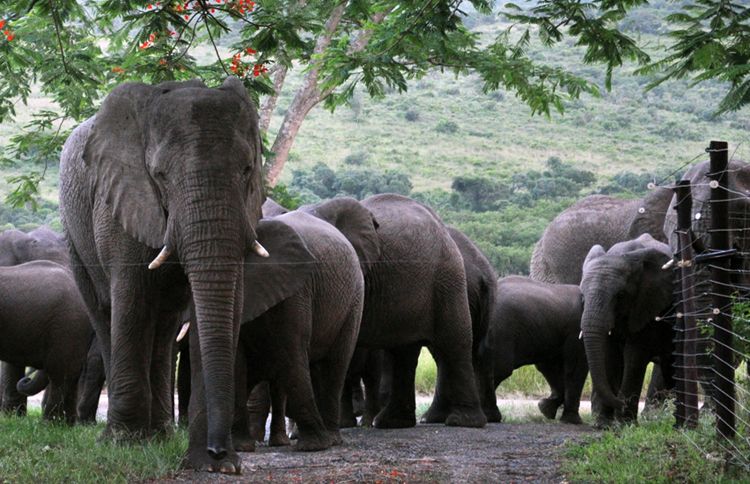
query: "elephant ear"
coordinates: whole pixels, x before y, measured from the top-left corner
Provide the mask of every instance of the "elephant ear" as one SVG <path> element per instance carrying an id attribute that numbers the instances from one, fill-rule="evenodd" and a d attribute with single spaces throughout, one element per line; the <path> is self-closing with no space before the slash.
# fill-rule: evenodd
<path id="1" fill-rule="evenodd" d="M 637 213 L 632 222 L 628 234 L 628 239 L 632 239 L 637 237 L 642 234 L 649 234 L 657 240 L 667 243 L 667 236 L 665 235 L 664 228 L 665 217 L 674 193 L 671 189 L 660 187 L 656 187 L 636 206 Z"/>
<path id="2" fill-rule="evenodd" d="M 317 260 L 309 250 L 303 239 L 293 227 L 281 221 L 272 219 L 261 219 L 256 228 L 258 239 L 270 254 L 267 259 L 252 253 L 248 254 L 245 259 L 244 282 L 245 297 L 242 322 L 252 321 L 277 304 L 299 292 L 313 275 Z"/>
<path id="3" fill-rule="evenodd" d="M 284 214 L 290 211 L 284 207 L 271 198 L 266 198 L 266 199 L 262 206 L 262 212 L 264 218 L 273 217 Z"/>
<path id="4" fill-rule="evenodd" d="M 341 197 L 313 205 L 301 207 L 300 210 L 324 220 L 337 228 L 349 241 L 357 253 L 363 271 L 366 275 L 369 265 L 380 259 L 381 251 L 381 242 L 377 232 L 379 225 L 373 214 L 355 199 L 347 197 Z"/>
<path id="5" fill-rule="evenodd" d="M 602 246 L 597 244 L 592 246 L 587 255 L 584 261 L 583 266 L 583 272 L 585 272 L 588 265 L 594 260 L 606 254 L 606 252 Z"/>
<path id="6" fill-rule="evenodd" d="M 140 84 L 124 84 L 114 89 L 106 98 L 95 118 L 89 135 L 84 146 L 83 159 L 93 174 L 97 192 L 109 206 L 115 219 L 130 236 L 151 247 L 158 248 L 162 246 L 166 229 L 166 215 L 155 184 L 147 170 L 145 155 L 145 111 L 157 93 L 157 87 Z"/>
<path id="7" fill-rule="evenodd" d="M 630 276 L 634 279 L 629 281 L 635 289 L 634 294 L 630 302 L 630 310 L 627 323 L 628 331 L 632 334 L 643 330 L 645 326 L 670 307 L 673 295 L 673 271 L 661 269 L 663 265 L 671 259 L 663 250 L 652 248 L 644 248 L 625 254 L 625 258 L 633 264 L 634 269 Z"/>

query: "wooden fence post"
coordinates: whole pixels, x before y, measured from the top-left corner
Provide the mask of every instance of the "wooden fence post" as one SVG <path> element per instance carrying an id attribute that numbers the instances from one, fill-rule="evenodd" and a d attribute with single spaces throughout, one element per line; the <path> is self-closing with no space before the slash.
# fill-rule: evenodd
<path id="1" fill-rule="evenodd" d="M 676 367 L 677 399 L 676 414 L 677 426 L 695 427 L 698 415 L 696 352 L 696 344 L 697 334 L 695 316 L 695 287 L 692 240 L 691 234 L 692 210 L 691 182 L 687 180 L 681 180 L 675 189 L 677 200 L 676 207 L 678 218 L 677 230 L 678 240 L 678 250 L 681 286 L 682 305 L 682 314 L 676 319 L 676 333 L 678 337 Z"/>
<path id="2" fill-rule="evenodd" d="M 713 360 L 715 376 L 713 384 L 717 421 L 717 432 L 721 437 L 733 439 L 736 433 L 735 422 L 735 396 L 733 354 L 731 279 L 729 270 L 730 262 L 728 258 L 720 258 L 712 263 L 712 286 L 714 341 Z M 716 251 L 724 251 L 729 249 L 729 232 L 728 193 L 727 189 L 728 143 L 721 141 L 711 141 L 708 150 L 710 156 L 711 200 L 711 250 Z"/>

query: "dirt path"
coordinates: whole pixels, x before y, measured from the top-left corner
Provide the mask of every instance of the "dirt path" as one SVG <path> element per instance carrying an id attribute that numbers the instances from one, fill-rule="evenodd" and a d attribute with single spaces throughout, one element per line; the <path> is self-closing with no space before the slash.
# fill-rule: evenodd
<path id="1" fill-rule="evenodd" d="M 294 452 L 289 448 L 259 447 L 255 453 L 242 454 L 243 475 L 239 476 L 218 476 L 184 471 L 169 482 L 177 482 L 376 482 L 559 482 L 564 480 L 558 464 L 565 442 L 582 439 L 594 432 L 589 426 L 575 426 L 550 422 L 536 423 L 491 424 L 484 429 L 449 428 L 442 425 L 422 425 L 409 429 L 388 430 L 356 428 L 343 430 L 344 445 L 321 452 L 307 453 Z"/>

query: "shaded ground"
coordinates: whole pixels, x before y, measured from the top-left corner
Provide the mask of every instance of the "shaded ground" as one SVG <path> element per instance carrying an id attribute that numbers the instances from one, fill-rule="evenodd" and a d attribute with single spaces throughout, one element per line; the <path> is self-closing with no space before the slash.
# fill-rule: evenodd
<path id="1" fill-rule="evenodd" d="M 358 428 L 343 430 L 344 444 L 323 452 L 307 453 L 294 452 L 289 448 L 258 447 L 255 453 L 243 453 L 243 474 L 239 476 L 220 476 L 184 471 L 168 482 L 362 482 L 517 482 L 521 481 L 542 482 L 559 482 L 563 480 L 559 467 L 559 459 L 565 443 L 571 440 L 580 440 L 594 431 L 588 426 L 575 426 L 550 422 L 537 423 L 490 424 L 484 429 L 449 428 L 442 425 L 422 425 L 409 429 L 386 430 Z"/>

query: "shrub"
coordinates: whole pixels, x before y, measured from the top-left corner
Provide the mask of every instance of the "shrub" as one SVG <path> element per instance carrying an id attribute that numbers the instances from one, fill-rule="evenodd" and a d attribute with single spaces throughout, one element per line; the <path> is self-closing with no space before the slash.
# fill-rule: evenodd
<path id="1" fill-rule="evenodd" d="M 419 112 L 412 108 L 410 108 L 406 111 L 404 116 L 406 120 L 410 122 L 414 122 L 418 121 L 420 117 Z"/>
<path id="2" fill-rule="evenodd" d="M 451 134 L 458 132 L 459 126 L 455 122 L 446 120 L 442 120 L 436 125 L 435 130 L 440 133 Z"/>
<path id="3" fill-rule="evenodd" d="M 369 154 L 363 151 L 359 151 L 351 153 L 344 158 L 344 163 L 348 165 L 361 165 L 365 163 L 369 157 Z"/>

